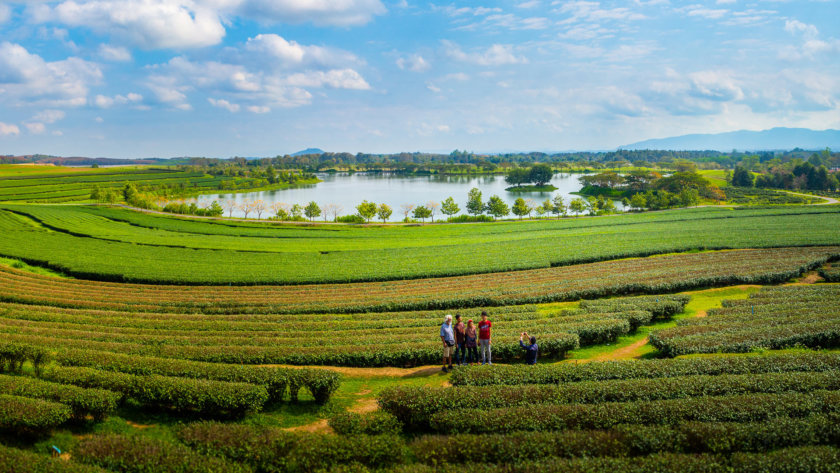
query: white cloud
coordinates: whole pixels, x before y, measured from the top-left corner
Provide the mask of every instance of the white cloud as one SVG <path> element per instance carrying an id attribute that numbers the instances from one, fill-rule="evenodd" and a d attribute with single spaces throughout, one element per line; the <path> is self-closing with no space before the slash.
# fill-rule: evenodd
<path id="1" fill-rule="evenodd" d="M 277 34 L 261 34 L 248 39 L 239 55 L 239 60 L 245 62 L 268 69 L 280 68 L 285 69 L 308 67 L 331 67 L 353 65 L 361 62 L 355 55 L 343 50 L 311 45 L 302 45 L 294 41 L 288 41 Z"/>
<path id="2" fill-rule="evenodd" d="M 233 113 L 237 113 L 240 109 L 240 105 L 233 103 L 223 99 L 208 98 L 208 101 L 212 106 L 225 109 Z"/>
<path id="3" fill-rule="evenodd" d="M 562 4 L 557 10 L 558 13 L 570 15 L 561 22 L 568 23 L 582 21 L 595 21 L 608 20 L 631 21 L 646 19 L 646 16 L 642 14 L 625 7 L 607 9 L 601 8 L 599 2 L 587 1 L 580 1 L 562 2 L 556 1 L 552 4 Z"/>
<path id="4" fill-rule="evenodd" d="M 303 87 L 321 87 L 328 86 L 334 88 L 362 90 L 367 90 L 371 88 L 362 76 L 352 69 L 342 69 L 344 70 L 314 71 L 293 74 L 284 79 L 283 82 L 289 85 Z"/>
<path id="5" fill-rule="evenodd" d="M 30 123 L 26 123 L 25 125 L 30 134 L 41 134 L 46 131 L 46 127 L 44 123 L 36 122 L 32 122 Z"/>
<path id="6" fill-rule="evenodd" d="M 114 46 L 106 44 L 101 44 L 98 53 L 101 58 L 108 61 L 123 62 L 131 61 L 132 57 L 131 53 L 127 48 L 119 46 Z"/>
<path id="7" fill-rule="evenodd" d="M 797 34 L 801 33 L 804 37 L 809 38 L 815 38 L 818 34 L 818 30 L 815 26 L 810 24 L 806 24 L 797 20 L 786 20 L 784 30 L 792 34 Z"/>
<path id="8" fill-rule="evenodd" d="M 0 24 L 2 24 L 6 22 L 10 19 L 11 15 L 11 8 L 7 5 L 0 3 Z"/>
<path id="9" fill-rule="evenodd" d="M 263 114 L 267 113 L 271 111 L 270 107 L 264 106 L 259 106 L 253 105 L 255 106 L 248 106 L 247 109 L 250 112 L 258 114 Z"/>
<path id="10" fill-rule="evenodd" d="M 38 55 L 29 53 L 23 46 L 3 41 L 0 45 L 0 101 L 8 101 L 20 103 L 38 102 L 54 106 L 80 106 L 87 102 L 88 87 L 102 80 L 102 73 L 98 65 L 75 57 L 53 62 L 47 62 Z"/>
<path id="11" fill-rule="evenodd" d="M 12 136 L 12 135 L 16 136 L 20 134 L 20 130 L 18 126 L 13 124 L 8 124 L 0 121 L 0 136 Z"/>
<path id="12" fill-rule="evenodd" d="M 494 44 L 485 50 L 481 51 L 466 52 L 454 43 L 450 41 L 442 41 L 448 56 L 458 61 L 484 66 L 498 66 L 502 65 L 527 63 L 527 59 L 523 57 L 515 55 L 511 45 Z"/>
<path id="13" fill-rule="evenodd" d="M 51 124 L 61 120 L 65 118 L 66 114 L 63 110 L 45 110 L 38 113 L 33 117 L 33 121 L 43 122 L 44 123 Z"/>
<path id="14" fill-rule="evenodd" d="M 396 64 L 400 69 L 405 70 L 409 70 L 415 72 L 422 72 L 428 70 L 431 66 L 423 57 L 417 54 L 414 54 L 407 57 L 401 57 L 397 59 Z"/>
<path id="15" fill-rule="evenodd" d="M 115 104 L 122 105 L 132 103 L 138 103 L 142 101 L 143 97 L 142 95 L 135 93 L 129 93 L 125 95 L 116 95 L 112 97 L 101 95 L 97 95 L 94 99 L 94 103 L 97 107 L 104 108 L 109 108 Z"/>
<path id="16" fill-rule="evenodd" d="M 380 0 L 227 0 L 220 3 L 227 3 L 238 14 L 266 23 L 298 23 L 311 22 L 316 25 L 347 26 L 364 25 L 371 21 L 374 16 L 384 14 L 386 9 Z"/>
<path id="17" fill-rule="evenodd" d="M 203 47 L 218 44 L 226 34 L 217 10 L 186 0 L 97 0 L 76 2 L 71 0 L 62 2 L 51 10 L 41 8 L 36 18 L 42 21 L 55 21 L 72 26 L 89 28 L 99 33 L 108 34 L 119 40 L 147 49 L 173 48 L 177 49 Z"/>
<path id="18" fill-rule="evenodd" d="M 696 7 L 688 10 L 688 16 L 696 16 L 708 19 L 719 19 L 725 16 L 729 13 L 729 10 L 723 9 L 712 9 L 701 7 Z"/>

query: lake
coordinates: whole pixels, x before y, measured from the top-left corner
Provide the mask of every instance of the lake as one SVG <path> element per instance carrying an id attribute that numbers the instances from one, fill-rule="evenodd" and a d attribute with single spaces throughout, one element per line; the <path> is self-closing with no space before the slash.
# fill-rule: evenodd
<path id="1" fill-rule="evenodd" d="M 400 208 L 402 204 L 423 205 L 430 201 L 441 202 L 451 195 L 461 208 L 461 214 L 466 214 L 467 194 L 472 187 L 480 189 L 484 203 L 492 195 L 498 195 L 510 205 L 519 197 L 530 198 L 539 203 L 558 194 L 562 195 L 566 203 L 577 196 L 570 194 L 581 189 L 578 177 L 582 174 L 556 174 L 550 183 L 559 189 L 553 192 L 533 192 L 515 193 L 504 190 L 509 186 L 502 175 L 468 176 L 448 176 L 434 175 L 412 176 L 384 173 L 320 173 L 316 175 L 324 181 L 318 184 L 281 190 L 231 194 L 205 194 L 197 199 L 199 205 L 217 200 L 233 200 L 238 202 L 262 200 L 269 205 L 274 202 L 305 205 L 312 200 L 322 206 L 329 203 L 341 205 L 343 209 L 340 215 L 356 214 L 355 206 L 365 200 L 377 203 L 386 203 L 394 210 L 390 221 L 401 221 L 404 216 Z M 233 215 L 242 217 L 243 213 L 237 210 Z M 436 218 L 445 217 L 438 211 Z M 616 206 L 621 210 L 621 204 L 617 201 Z"/>

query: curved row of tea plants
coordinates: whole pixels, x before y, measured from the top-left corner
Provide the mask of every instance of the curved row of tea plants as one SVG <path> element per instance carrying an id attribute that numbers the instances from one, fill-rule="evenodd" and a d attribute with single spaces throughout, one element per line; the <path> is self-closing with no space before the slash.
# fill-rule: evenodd
<path id="1" fill-rule="evenodd" d="M 231 314 L 262 313 L 279 314 L 361 312 L 442 309 L 536 303 L 604 297 L 637 293 L 666 293 L 701 287 L 749 283 L 766 284 L 782 282 L 840 256 L 840 247 L 802 247 L 727 251 L 681 254 L 532 270 L 453 277 L 384 282 L 287 286 L 158 286 L 63 279 L 0 267 L 0 299 L 10 302 L 68 307 L 137 312 L 174 312 Z"/>
<path id="2" fill-rule="evenodd" d="M 757 348 L 777 349 L 795 346 L 830 348 L 840 346 L 840 285 L 792 286 L 764 290 L 746 300 L 726 304 L 724 308 L 711 310 L 706 318 L 680 321 L 677 327 L 654 332 L 650 337 L 651 343 L 667 356 L 674 356 L 692 353 L 747 352 Z"/>
<path id="3" fill-rule="evenodd" d="M 797 246 L 839 245 L 840 239 L 835 229 L 840 225 L 840 209 L 832 207 L 743 211 L 709 209 L 707 214 L 691 211 L 688 219 L 674 219 L 680 213 L 669 213 L 657 218 L 628 216 L 543 222 L 490 224 L 469 235 L 458 224 L 431 228 L 359 228 L 343 230 L 273 228 L 271 236 L 258 238 L 221 236 L 140 227 L 68 206 L 4 205 L 0 207 L 0 229 L 6 237 L 0 240 L 0 254 L 89 279 L 175 284 L 295 284 L 409 279 L 521 270 L 691 250 Z"/>
<path id="4" fill-rule="evenodd" d="M 298 370 L 271 371 L 224 370 L 205 364 L 179 366 L 156 357 L 223 363 L 268 364 L 320 364 L 362 366 L 399 366 L 436 363 L 441 355 L 437 331 L 446 311 L 359 314 L 324 314 L 232 316 L 161 314 L 89 311 L 41 306 L 0 303 L 0 333 L 6 340 L 26 347 L 39 346 L 59 351 L 57 359 L 61 364 L 113 369 L 135 374 L 194 375 L 227 381 L 259 380 L 273 392 L 282 391 L 294 383 L 290 373 L 304 373 Z M 493 351 L 495 360 L 512 360 L 520 357 L 519 334 L 524 331 L 539 335 L 542 357 L 560 357 L 579 346 L 611 341 L 653 321 L 655 312 L 660 318 L 669 317 L 682 310 L 689 298 L 677 295 L 615 299 L 613 307 L 604 307 L 604 313 L 590 308 L 541 313 L 533 305 L 487 308 L 494 323 Z M 311 380 L 320 379 L 306 374 L 302 383 L 312 391 Z M 479 318 L 478 311 L 464 314 L 463 320 Z M 647 310 L 634 310 L 637 304 Z M 122 354 L 108 358 L 107 353 Z"/>

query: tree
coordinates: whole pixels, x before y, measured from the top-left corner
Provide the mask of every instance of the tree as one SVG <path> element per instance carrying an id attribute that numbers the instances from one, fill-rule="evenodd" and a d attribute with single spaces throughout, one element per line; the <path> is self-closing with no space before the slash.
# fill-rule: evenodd
<path id="1" fill-rule="evenodd" d="M 423 206 L 416 206 L 413 211 L 413 217 L 418 218 L 425 222 L 425 218 L 429 218 L 431 215 L 431 210 Z"/>
<path id="2" fill-rule="evenodd" d="M 252 205 L 253 205 L 251 201 L 247 200 L 245 200 L 239 204 L 238 207 L 243 213 L 244 214 L 244 218 L 247 219 L 249 214 L 253 209 Z"/>
<path id="3" fill-rule="evenodd" d="M 486 208 L 488 212 L 496 218 L 502 217 L 506 216 L 510 214 L 510 210 L 508 206 L 500 197 L 494 195 L 489 198 Z"/>
<path id="4" fill-rule="evenodd" d="M 232 217 L 232 212 L 238 208 L 238 204 L 233 200 L 228 199 L 223 201 L 222 206 L 229 214 L 229 218 Z"/>
<path id="5" fill-rule="evenodd" d="M 552 213 L 559 216 L 561 213 L 565 217 L 567 214 L 568 209 L 566 205 L 562 196 L 558 194 L 554 197 L 553 202 Z"/>
<path id="6" fill-rule="evenodd" d="M 695 189 L 686 188 L 681 191 L 678 196 L 679 205 L 683 207 L 688 207 L 696 205 L 699 203 L 699 192 Z"/>
<path id="7" fill-rule="evenodd" d="M 205 209 L 205 216 L 217 217 L 222 215 L 224 210 L 217 201 L 214 200 L 210 206 Z"/>
<path id="8" fill-rule="evenodd" d="M 647 202 L 643 193 L 635 193 L 630 199 L 630 207 L 634 209 L 639 210 L 643 209 L 647 207 Z"/>
<path id="9" fill-rule="evenodd" d="M 525 183 L 530 182 L 530 171 L 525 168 L 514 168 L 509 171 L 505 177 L 505 182 L 514 186 L 518 186 Z"/>
<path id="10" fill-rule="evenodd" d="M 520 197 L 515 200 L 514 204 L 511 209 L 514 214 L 518 216 L 521 220 L 523 216 L 529 213 L 528 207 L 524 199 Z"/>
<path id="11" fill-rule="evenodd" d="M 384 224 L 391 215 L 392 215 L 392 211 L 391 207 L 383 203 L 378 206 L 377 213 L 378 218 L 382 220 Z"/>
<path id="12" fill-rule="evenodd" d="M 572 199 L 569 205 L 570 210 L 574 212 L 577 216 L 585 211 L 587 207 L 586 202 L 581 198 Z"/>
<path id="13" fill-rule="evenodd" d="M 477 188 L 473 188 L 469 191 L 468 196 L 467 210 L 470 214 L 478 216 L 484 212 L 485 208 L 482 202 L 482 194 Z"/>
<path id="14" fill-rule="evenodd" d="M 537 206 L 536 202 L 532 199 L 528 198 L 529 199 L 525 199 L 525 203 L 526 207 L 528 210 L 528 215 L 531 219 L 531 215 L 534 210 Z"/>
<path id="15" fill-rule="evenodd" d="M 533 182 L 537 186 L 543 186 L 550 182 L 553 176 L 553 170 L 550 165 L 546 164 L 535 164 L 529 171 L 529 182 Z"/>
<path id="16" fill-rule="evenodd" d="M 320 216 L 322 211 L 321 209 L 315 201 L 310 201 L 307 205 L 304 210 L 305 215 L 312 221 L 316 217 Z"/>
<path id="17" fill-rule="evenodd" d="M 266 206 L 265 202 L 261 200 L 256 200 L 258 201 L 254 201 L 252 207 L 254 212 L 255 211 L 258 215 L 258 219 L 261 219 L 261 214 L 266 210 Z"/>
<path id="18" fill-rule="evenodd" d="M 434 222 L 434 218 L 436 211 L 440 208 L 440 204 L 434 201 L 428 201 L 425 207 L 430 210 L 430 215 L 432 223 Z"/>
<path id="19" fill-rule="evenodd" d="M 613 200 L 602 195 L 597 198 L 597 214 L 605 214 L 613 213 L 617 210 L 615 204 Z"/>
<path id="20" fill-rule="evenodd" d="M 333 221 L 337 220 L 338 215 L 340 214 L 343 209 L 340 204 L 333 203 L 329 203 L 324 205 L 324 215 L 326 220 L 327 216 L 331 216 Z"/>
<path id="21" fill-rule="evenodd" d="M 590 196 L 585 199 L 585 204 L 586 208 L 589 212 L 590 217 L 597 214 L 598 210 L 598 199 L 592 196 Z"/>
<path id="22" fill-rule="evenodd" d="M 551 201 L 552 200 L 546 199 L 542 204 L 535 209 L 539 216 L 541 217 L 546 214 L 551 213 L 553 209 L 553 205 Z"/>
<path id="23" fill-rule="evenodd" d="M 752 187 L 754 183 L 753 177 L 749 171 L 743 167 L 739 166 L 736 166 L 732 175 L 731 182 L 732 186 L 748 187 Z"/>
<path id="24" fill-rule="evenodd" d="M 362 203 L 355 207 L 357 211 L 360 216 L 369 222 L 376 214 L 377 210 L 377 204 L 363 200 Z"/>
<path id="25" fill-rule="evenodd" d="M 302 214 L 304 209 L 301 205 L 296 203 L 296 204 L 292 205 L 290 212 L 291 216 L 296 219 L 301 217 Z"/>
<path id="26" fill-rule="evenodd" d="M 456 214 L 460 211 L 459 207 L 451 196 L 442 202 L 441 207 L 441 212 L 450 217 Z"/>
<path id="27" fill-rule="evenodd" d="M 415 204 L 406 203 L 401 205 L 401 210 L 403 213 L 406 221 L 408 220 L 409 216 L 409 215 L 415 207 Z"/>
<path id="28" fill-rule="evenodd" d="M 275 216 L 276 216 L 282 220 L 288 219 L 290 212 L 290 207 L 288 204 L 281 202 L 275 202 L 271 204 L 271 209 Z"/>

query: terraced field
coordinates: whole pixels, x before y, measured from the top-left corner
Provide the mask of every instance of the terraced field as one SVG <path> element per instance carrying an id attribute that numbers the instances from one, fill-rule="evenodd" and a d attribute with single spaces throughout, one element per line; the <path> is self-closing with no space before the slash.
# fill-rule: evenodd
<path id="1" fill-rule="evenodd" d="M 840 285 L 821 281 L 832 279 L 840 254 L 840 210 L 832 206 L 743 210 L 701 209 L 540 222 L 406 227 L 277 225 L 216 220 L 180 219 L 97 206 L 0 204 L 0 255 L 63 271 L 64 276 L 0 265 L 0 471 L 21 472 L 456 472 L 840 472 L 840 312 Z M 438 328 L 445 313 L 476 319 L 486 309 L 493 322 L 493 365 L 457 367 L 449 374 L 441 372 Z M 603 363 L 579 355 L 630 339 L 643 346 L 650 337 L 646 359 Z M 540 365 L 523 366 L 519 336 L 524 330 L 539 337 Z M 720 293 L 751 298 L 727 301 L 712 288 L 739 284 L 762 285 L 727 289 Z M 697 307 L 687 289 L 700 290 L 713 304 Z M 64 452 L 59 459 L 47 456 L 53 445 Z"/>
<path id="2" fill-rule="evenodd" d="M 5 237 L 0 242 L 0 254 L 56 269 L 80 277 L 102 280 L 176 284 L 294 284 L 409 279 L 544 268 L 620 258 L 703 249 L 762 248 L 793 246 L 840 245 L 840 208 L 831 206 L 773 209 L 697 209 L 622 216 L 535 222 L 415 227 L 349 227 L 319 226 L 310 228 L 197 221 L 148 216 L 129 211 L 71 206 L 25 206 L 1 205 L 0 225 Z"/>

